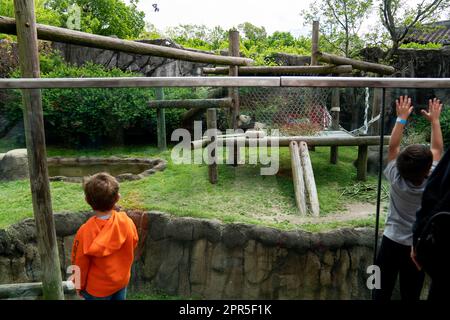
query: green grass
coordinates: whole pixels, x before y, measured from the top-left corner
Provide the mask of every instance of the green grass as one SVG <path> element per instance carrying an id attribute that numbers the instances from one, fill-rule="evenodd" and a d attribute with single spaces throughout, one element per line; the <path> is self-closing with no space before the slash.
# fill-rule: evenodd
<path id="1" fill-rule="evenodd" d="M 343 222 L 296 225 L 285 217 L 295 217 L 297 213 L 291 175 L 290 155 L 287 148 L 280 148 L 280 170 L 277 176 L 261 176 L 259 165 L 246 165 L 235 168 L 227 165 L 219 165 L 219 181 L 217 185 L 211 185 L 208 181 L 207 167 L 203 165 L 175 165 L 170 160 L 171 151 L 159 152 L 155 147 L 124 147 L 99 150 L 70 150 L 55 148 L 48 148 L 48 156 L 95 156 L 160 157 L 169 161 L 167 169 L 163 172 L 138 181 L 120 183 L 122 198 L 119 205 L 127 209 L 158 210 L 178 216 L 187 216 L 201 218 L 214 218 L 227 223 L 240 222 L 265 225 L 285 229 L 300 228 L 313 231 L 321 231 L 343 226 L 363 226 L 374 225 L 374 217 Z M 356 170 L 352 163 L 357 156 L 357 149 L 352 147 L 341 147 L 340 152 L 339 166 L 329 165 L 329 148 L 317 148 L 311 155 L 320 202 L 321 215 L 325 216 L 343 211 L 346 203 L 358 201 L 352 193 L 344 193 L 345 188 L 356 184 Z M 16 181 L 14 182 L 0 182 L 0 229 L 28 217 L 33 217 L 29 181 Z M 77 212 L 91 210 L 84 201 L 83 191 L 79 184 L 60 182 L 51 182 L 51 189 L 54 212 Z M 365 200 L 373 202 L 376 196 L 376 192 L 369 191 Z M 369 177 L 367 185 L 376 186 L 376 177 Z"/>

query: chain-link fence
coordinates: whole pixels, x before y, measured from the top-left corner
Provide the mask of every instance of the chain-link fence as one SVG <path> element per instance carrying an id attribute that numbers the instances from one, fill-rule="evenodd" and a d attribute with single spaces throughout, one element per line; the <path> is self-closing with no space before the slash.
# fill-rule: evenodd
<path id="1" fill-rule="evenodd" d="M 279 129 L 281 135 L 285 136 L 302 135 L 313 135 L 330 127 L 332 118 L 328 110 L 330 101 L 331 90 L 327 88 L 240 88 L 240 96 L 241 122 L 248 122 L 267 129 Z"/>

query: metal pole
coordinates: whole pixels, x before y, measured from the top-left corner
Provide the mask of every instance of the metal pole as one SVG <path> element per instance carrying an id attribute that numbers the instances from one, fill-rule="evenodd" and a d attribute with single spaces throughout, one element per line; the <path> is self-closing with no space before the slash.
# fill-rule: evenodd
<path id="1" fill-rule="evenodd" d="M 381 116 L 380 121 L 380 139 L 379 162 L 378 182 L 377 197 L 376 217 L 375 234 L 375 241 L 374 252 L 373 263 L 375 266 L 377 257 L 379 234 L 378 236 L 379 230 L 380 215 L 381 207 L 381 198 L 382 186 L 383 164 L 384 137 L 385 108 L 386 90 L 384 87 L 382 90 Z"/>

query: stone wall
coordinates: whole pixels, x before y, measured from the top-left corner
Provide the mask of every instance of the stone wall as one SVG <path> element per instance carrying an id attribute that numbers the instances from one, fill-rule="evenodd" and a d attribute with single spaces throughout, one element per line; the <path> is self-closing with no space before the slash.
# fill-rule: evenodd
<path id="1" fill-rule="evenodd" d="M 169 77 L 200 76 L 201 72 L 201 68 L 207 66 L 206 64 L 196 63 L 144 55 L 133 54 L 116 51 L 106 50 L 87 47 L 60 43 L 53 43 L 53 48 L 59 51 L 66 62 L 80 66 L 88 62 L 92 62 L 96 64 L 102 65 L 108 68 L 117 68 L 122 70 L 140 73 L 148 77 L 164 76 Z M 159 39 L 157 40 L 143 40 L 142 42 L 176 48 L 183 48 L 168 39 Z"/>
<path id="2" fill-rule="evenodd" d="M 302 231 L 282 231 L 270 228 L 241 224 L 223 224 L 217 221 L 188 218 L 177 218 L 161 213 L 148 213 L 148 231 L 142 253 L 133 268 L 130 290 L 135 291 L 154 290 L 172 295 L 211 299 L 369 299 L 370 293 L 366 286 L 366 267 L 372 264 L 373 229 L 341 229 L 326 233 L 310 233 Z M 0 230 L 0 283 L 39 281 L 40 265 L 35 240 L 34 221 L 30 218 L 5 230 Z M 74 235 L 79 227 L 91 214 L 59 214 L 55 216 L 62 271 L 70 264 L 70 252 Z"/>

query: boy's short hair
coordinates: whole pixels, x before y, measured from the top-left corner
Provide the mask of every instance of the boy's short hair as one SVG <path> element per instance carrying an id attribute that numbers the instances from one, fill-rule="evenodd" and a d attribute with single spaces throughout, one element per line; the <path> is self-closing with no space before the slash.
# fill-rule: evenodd
<path id="1" fill-rule="evenodd" d="M 116 178 L 107 173 L 103 172 L 84 178 L 83 187 L 87 203 L 95 210 L 102 211 L 107 211 L 112 210 L 118 199 L 119 188 L 119 184 Z"/>
<path id="2" fill-rule="evenodd" d="M 397 166 L 400 176 L 416 185 L 422 184 L 425 179 L 428 175 L 432 165 L 433 161 L 433 155 L 429 147 L 422 145 L 418 144 L 414 144 L 407 147 L 401 152 L 397 158 Z"/>

